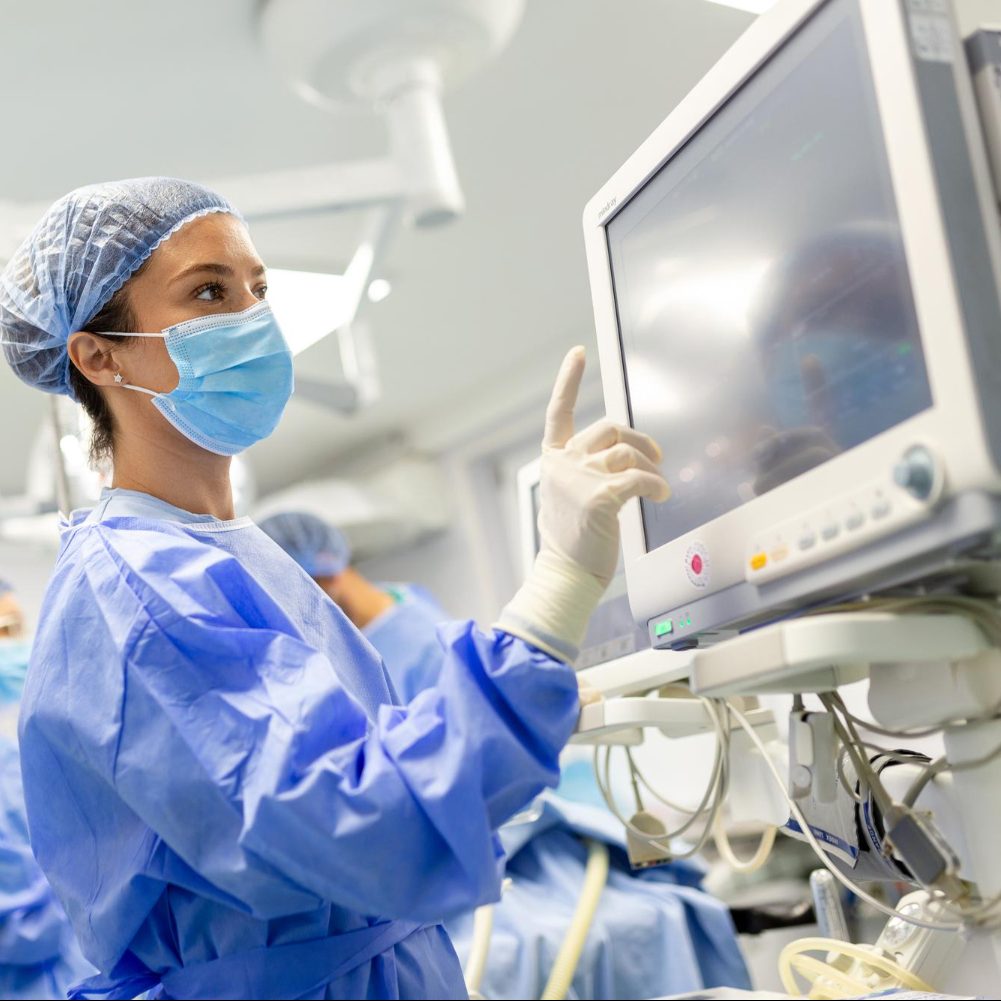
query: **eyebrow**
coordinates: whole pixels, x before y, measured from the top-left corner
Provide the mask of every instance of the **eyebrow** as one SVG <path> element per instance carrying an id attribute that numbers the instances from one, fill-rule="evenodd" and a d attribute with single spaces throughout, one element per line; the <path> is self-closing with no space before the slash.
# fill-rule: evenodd
<path id="1" fill-rule="evenodd" d="M 193 265 L 185 269 L 172 279 L 172 284 L 197 273 L 211 273 L 226 277 L 232 277 L 235 273 L 233 268 L 225 264 L 213 262 L 201 262 Z M 266 267 L 262 264 L 254 268 L 253 277 L 259 277 L 265 273 Z"/>

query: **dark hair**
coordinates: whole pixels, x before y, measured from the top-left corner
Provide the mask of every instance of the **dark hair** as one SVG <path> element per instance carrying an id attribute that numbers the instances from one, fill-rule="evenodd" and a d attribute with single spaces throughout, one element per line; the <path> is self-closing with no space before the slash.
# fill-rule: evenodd
<path id="1" fill-rule="evenodd" d="M 92 436 L 90 444 L 90 460 L 95 467 L 105 460 L 113 457 L 115 428 L 113 416 L 101 392 L 71 361 L 69 367 L 69 383 L 75 397 L 92 421 Z M 129 286 L 131 279 L 145 270 L 145 261 L 129 279 L 85 326 L 86 330 L 104 335 L 110 332 L 121 332 L 124 336 L 137 329 L 137 321 L 129 297 Z M 126 345 L 136 340 L 127 336 L 106 338 L 113 344 Z"/>

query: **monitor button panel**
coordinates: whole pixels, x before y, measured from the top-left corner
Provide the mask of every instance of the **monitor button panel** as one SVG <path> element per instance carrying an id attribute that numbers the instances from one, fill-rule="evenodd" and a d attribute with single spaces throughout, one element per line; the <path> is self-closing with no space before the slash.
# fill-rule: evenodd
<path id="1" fill-rule="evenodd" d="M 825 561 L 843 553 L 863 546 L 870 541 L 892 533 L 928 516 L 931 505 L 918 499 L 886 478 L 852 490 L 794 519 L 758 534 L 748 547 L 745 563 L 745 579 L 757 585 Z"/>

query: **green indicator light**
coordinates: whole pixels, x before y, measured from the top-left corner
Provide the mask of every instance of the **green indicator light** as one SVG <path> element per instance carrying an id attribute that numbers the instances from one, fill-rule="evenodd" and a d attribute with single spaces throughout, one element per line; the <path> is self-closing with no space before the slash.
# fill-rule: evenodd
<path id="1" fill-rule="evenodd" d="M 655 634 L 658 638 L 671 633 L 673 630 L 673 621 L 669 619 L 658 623 L 655 628 Z"/>

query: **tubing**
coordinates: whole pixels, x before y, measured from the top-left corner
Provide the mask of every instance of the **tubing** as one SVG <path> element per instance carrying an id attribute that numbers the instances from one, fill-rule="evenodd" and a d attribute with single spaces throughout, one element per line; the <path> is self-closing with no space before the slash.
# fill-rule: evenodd
<path id="1" fill-rule="evenodd" d="M 583 887 L 572 919 L 566 935 L 561 945 L 542 996 L 542 1001 L 563 1001 L 570 989 L 602 893 L 607 882 L 609 867 L 609 852 L 605 843 L 585 838 L 588 850 Z"/>

